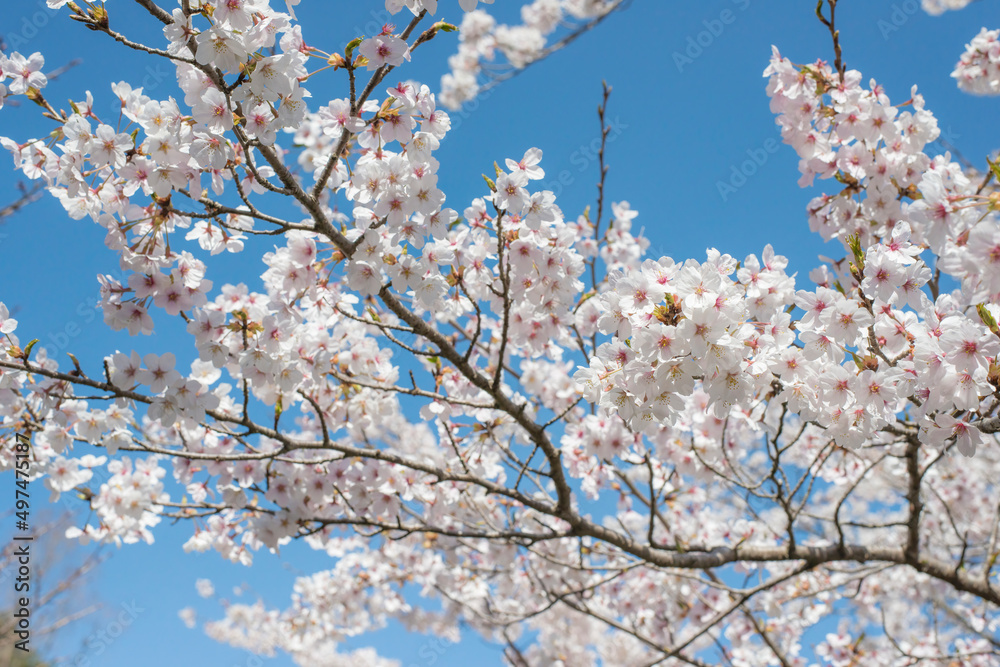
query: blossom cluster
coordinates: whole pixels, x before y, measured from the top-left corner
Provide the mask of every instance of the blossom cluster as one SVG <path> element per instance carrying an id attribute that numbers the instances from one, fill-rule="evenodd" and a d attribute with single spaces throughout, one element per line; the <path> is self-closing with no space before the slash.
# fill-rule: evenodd
<path id="1" fill-rule="evenodd" d="M 79 538 L 85 542 L 90 540 L 134 543 L 142 540 L 152 544 L 153 537 L 150 529 L 161 521 L 162 502 L 170 499 L 161 481 L 166 472 L 159 464 L 155 457 L 144 459 L 121 458 L 109 462 L 106 467 L 111 476 L 100 488 L 91 500 L 91 506 L 99 519 L 97 528 L 89 524 L 82 529 L 74 527 L 67 530 L 67 539 Z"/>
<path id="2" fill-rule="evenodd" d="M 621 416 L 634 429 L 650 432 L 677 420 L 698 382 L 716 415 L 724 418 L 734 406 L 748 412 L 765 395 L 821 425 L 841 446 L 858 447 L 906 410 L 920 417 L 928 444 L 940 446 L 953 441 L 964 455 L 974 453 L 983 436 L 969 418 L 956 420 L 953 410 L 976 414 L 996 389 L 990 375 L 1000 344 L 988 321 L 1000 313 L 996 261 L 990 254 L 997 226 L 986 197 L 978 195 L 957 164 L 925 154 L 924 147 L 938 135 L 937 124 L 914 89 L 907 103 L 914 111 L 899 111 L 876 82 L 863 89 L 859 71 L 847 71 L 841 78 L 824 63 L 795 67 L 776 51 L 765 74 L 784 140 L 798 151 L 803 186 L 816 178 L 835 178 L 847 187 L 838 195 L 817 197 L 809 206 L 811 227 L 828 239 L 839 238 L 855 259 L 815 271 L 816 290 L 794 292 L 794 280 L 782 271 L 788 262 L 767 248 L 761 261 L 750 255 L 742 264 L 713 250 L 706 263 L 647 260 L 640 269 L 609 276 L 609 290 L 598 298 L 604 314 L 597 323 L 602 333 L 613 336 L 575 377 L 586 386 L 585 398 Z M 961 281 L 962 290 L 931 300 L 922 289 L 933 274 L 919 258 L 926 247 L 939 257 L 938 270 Z M 806 313 L 793 323 L 788 312 L 795 306 Z M 968 310 L 984 302 L 985 316 Z"/>
<path id="3" fill-rule="evenodd" d="M 964 8 L 974 0 L 922 0 L 922 6 L 925 11 L 932 15 L 939 15 L 949 10 L 958 10 Z"/>
<path id="4" fill-rule="evenodd" d="M 500 54 L 513 69 L 521 69 L 543 55 L 548 40 L 566 20 L 585 21 L 606 15 L 620 4 L 617 0 L 535 0 L 521 8 L 521 24 L 512 26 L 498 23 L 491 15 L 481 10 L 467 12 L 461 24 L 459 51 L 449 58 L 450 73 L 443 75 L 441 82 L 441 102 L 446 107 L 456 109 L 477 96 L 481 89 L 480 77 L 484 62 L 492 62 Z"/>
<path id="5" fill-rule="evenodd" d="M 952 75 L 958 82 L 959 88 L 967 92 L 980 95 L 1000 95 L 1000 30 L 988 30 L 984 27 L 966 47 L 966 51 L 962 55 Z"/>
<path id="6" fill-rule="evenodd" d="M 415 15 L 424 10 L 428 12 L 432 15 L 436 13 L 438 0 L 385 0 L 387 10 L 394 14 L 400 11 L 405 7 Z M 480 0 L 458 0 L 460 8 L 466 12 L 470 12 L 476 9 Z M 481 0 L 485 4 L 492 4 L 494 0 Z"/>

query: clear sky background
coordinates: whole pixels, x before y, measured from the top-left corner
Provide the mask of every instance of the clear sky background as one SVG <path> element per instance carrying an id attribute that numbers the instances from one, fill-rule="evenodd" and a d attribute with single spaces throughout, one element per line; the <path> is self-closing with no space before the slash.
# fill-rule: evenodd
<path id="1" fill-rule="evenodd" d="M 721 197 L 719 187 L 753 154 L 780 139 L 761 76 L 773 43 L 796 64 L 833 58 L 829 35 L 816 19 L 811 0 L 636 0 L 561 52 L 508 81 L 452 117 L 454 127 L 436 154 L 448 205 L 461 212 L 469 200 L 485 193 L 480 174 L 535 145 L 544 151 L 543 168 L 565 214 L 573 217 L 594 201 L 598 174 L 592 146 L 600 136 L 596 112 L 603 78 L 614 88 L 607 112 L 613 127 L 608 148 L 608 200 L 629 200 L 651 244 L 650 255 L 702 259 L 708 246 L 741 258 L 772 243 L 804 281 L 818 254 L 841 254 L 809 232 L 804 207 L 829 181 L 812 190 L 799 189 L 795 151 L 782 145 L 735 191 Z M 259 658 L 208 639 L 199 627 L 189 631 L 176 615 L 182 607 L 195 607 L 202 621 L 221 617 L 219 601 L 198 598 L 194 580 L 211 578 L 220 597 L 250 603 L 261 597 L 270 607 L 287 607 L 294 577 L 330 567 L 329 558 L 294 543 L 277 555 L 258 551 L 253 568 L 230 564 L 214 553 L 184 554 L 180 547 L 192 533 L 191 524 L 159 525 L 155 544 L 109 549 L 111 557 L 92 578 L 88 595 L 104 609 L 63 632 L 53 650 L 75 664 L 79 655 L 100 666 L 220 665 L 238 667 L 292 665 L 289 657 Z M 37 337 L 65 367 L 72 351 L 88 371 L 99 372 L 101 358 L 117 349 L 176 353 L 182 370 L 196 355 L 178 326 L 159 325 L 155 335 L 136 339 L 107 330 L 93 307 L 98 298 L 97 274 L 118 272 L 116 255 L 103 246 L 104 231 L 91 222 L 70 220 L 56 200 L 46 197 L 0 225 L 0 300 L 16 311 L 22 342 Z M 949 76 L 965 44 L 983 27 L 1000 26 L 1000 1 L 982 0 L 961 11 L 931 18 L 918 9 L 916 0 L 842 0 L 838 12 L 845 63 L 882 83 L 893 102 L 905 101 L 916 83 L 949 142 L 979 166 L 1000 144 L 997 100 L 961 94 Z M 172 68 L 154 57 L 134 53 L 68 19 L 68 11 L 46 11 L 44 0 L 6 3 L 1 31 L 10 50 L 44 53 L 48 71 L 79 57 L 83 62 L 44 91 L 57 108 L 92 91 L 99 116 L 117 107 L 109 84 L 124 79 L 156 99 L 178 94 Z M 467 632 L 455 647 L 393 627 L 348 643 L 352 647 L 371 645 L 406 666 L 500 664 L 500 649 Z M 307 42 L 330 52 L 363 33 L 377 32 L 386 19 L 382 0 L 304 0 L 297 9 Z M 458 40 L 442 33 L 386 82 L 412 78 L 437 88 Z M 224 280 L 260 289 L 260 255 L 270 247 L 265 240 L 237 256 L 217 256 L 208 263 L 216 294 Z M 138 41 L 162 45 L 161 25 L 124 0 L 108 3 L 112 26 Z M 18 140 L 45 135 L 52 126 L 22 97 L 22 106 L 0 109 L 0 133 Z M 346 76 L 328 71 L 310 83 L 312 109 L 346 93 Z M 91 633 L 112 629 L 125 604 L 141 610 L 100 655 L 85 642 Z M 11 171 L 0 177 L 0 205 L 15 198 L 18 177 Z M 515 23 L 520 2 L 501 0 L 491 9 L 504 22 Z M 438 16 L 457 23 L 461 18 L 456 0 L 441 0 Z M 47 492 L 39 482 L 33 486 L 37 513 Z M 0 525 L 0 541 L 9 539 L 11 519 Z M 232 588 L 245 584 L 253 591 L 236 598 Z M 0 490 L 13 488 L 11 475 L 4 475 Z M 730 24 L 714 23 L 727 10 Z M 411 16 L 404 12 L 395 18 L 402 25 Z M 679 67 L 675 53 L 691 58 Z"/>

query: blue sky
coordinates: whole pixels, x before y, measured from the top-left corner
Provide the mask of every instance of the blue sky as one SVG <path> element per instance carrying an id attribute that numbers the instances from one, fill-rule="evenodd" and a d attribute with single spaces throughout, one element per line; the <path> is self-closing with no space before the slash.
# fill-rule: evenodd
<path id="1" fill-rule="evenodd" d="M 546 179 L 568 217 L 594 202 L 597 168 L 590 145 L 600 136 L 596 111 L 604 79 L 614 88 L 607 113 L 613 126 L 608 151 L 608 200 L 629 200 L 651 244 L 650 255 L 701 258 L 709 245 L 741 258 L 771 242 L 804 279 L 819 254 L 840 252 L 808 231 L 804 206 L 820 190 L 800 190 L 795 152 L 781 143 L 761 78 L 773 44 L 797 64 L 832 57 L 830 38 L 813 14 L 814 3 L 802 0 L 707 0 L 692 2 L 636 1 L 567 48 L 498 87 L 452 119 L 454 128 L 435 155 L 441 160 L 440 183 L 450 206 L 461 211 L 471 198 L 485 194 L 480 174 L 535 145 L 543 150 Z M 231 666 L 292 665 L 286 656 L 260 660 L 184 627 L 176 611 L 192 605 L 203 620 L 221 616 L 217 602 L 198 599 L 193 584 L 199 576 L 212 579 L 220 596 L 236 602 L 232 587 L 246 583 L 253 590 L 238 599 L 252 603 L 258 594 L 272 607 L 286 607 L 294 577 L 329 567 L 328 558 L 295 544 L 278 555 L 259 552 L 251 569 L 223 562 L 216 554 L 184 554 L 180 548 L 191 532 L 191 525 L 162 525 L 156 531 L 156 543 L 117 549 L 92 580 L 91 592 L 106 608 L 68 631 L 55 648 L 63 655 L 76 655 L 89 633 L 110 628 L 127 604 L 142 610 L 100 656 L 83 646 L 83 656 L 100 666 L 203 664 Z M 194 355 L 192 346 L 170 325 L 143 339 L 108 331 L 91 309 L 98 297 L 97 273 L 117 273 L 116 256 L 103 246 L 104 231 L 89 221 L 70 221 L 56 200 L 45 198 L 0 226 L 0 301 L 17 310 L 21 340 L 36 338 L 65 364 L 69 350 L 89 369 L 97 369 L 103 356 L 117 349 L 176 353 L 183 367 Z M 964 46 L 982 26 L 996 27 L 998 1 L 982 0 L 961 11 L 933 18 L 916 9 L 916 0 L 842 2 L 838 14 L 845 63 L 883 84 L 894 102 L 904 101 L 916 83 L 948 140 L 976 163 L 1000 145 L 997 101 L 960 94 L 949 75 Z M 111 82 L 125 79 L 158 99 L 177 93 L 171 69 L 152 57 L 135 54 L 69 20 L 66 12 L 47 12 L 43 0 L 32 0 L 9 6 L 1 29 L 11 50 L 44 52 L 49 70 L 78 57 L 84 62 L 44 91 L 58 108 L 92 90 L 98 111 L 112 108 Z M 363 32 L 376 32 L 386 20 L 382 0 L 304 0 L 298 9 L 307 42 L 331 52 Z M 403 666 L 500 664 L 499 649 L 468 633 L 457 647 L 392 629 L 351 642 L 351 646 L 375 645 L 384 655 L 401 659 Z M 396 74 L 437 87 L 457 38 L 441 33 Z M 128 2 L 109 2 L 112 25 L 138 41 L 159 44 L 161 27 Z M 270 248 L 265 240 L 237 257 L 224 257 L 212 279 L 259 287 L 260 253 Z M 2 109 L 0 133 L 20 140 L 45 134 L 52 128 L 31 104 Z M 346 93 L 341 73 L 327 72 L 309 83 L 315 106 Z M 760 164 L 743 185 L 721 196 L 719 186 L 756 154 Z M 496 0 L 500 21 L 516 22 L 518 2 Z M 0 204 L 15 198 L 15 174 L 0 177 Z M 439 16 L 456 22 L 461 18 L 455 0 L 441 0 Z M 37 482 L 33 494 L 40 500 L 48 494 Z"/>

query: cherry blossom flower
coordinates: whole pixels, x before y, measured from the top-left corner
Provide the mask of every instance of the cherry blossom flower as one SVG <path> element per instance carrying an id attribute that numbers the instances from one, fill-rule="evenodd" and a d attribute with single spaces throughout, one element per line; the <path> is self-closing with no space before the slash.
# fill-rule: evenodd
<path id="1" fill-rule="evenodd" d="M 11 80 L 6 89 L 10 94 L 17 95 L 26 94 L 30 88 L 39 89 L 44 88 L 47 83 L 47 78 L 40 70 L 44 65 L 44 57 L 39 53 L 35 53 L 26 58 L 18 52 L 14 52 L 0 60 L 0 71 Z"/>
<path id="2" fill-rule="evenodd" d="M 18 323 L 17 320 L 9 317 L 9 311 L 4 303 L 0 302 L 0 333 L 5 334 L 11 334 L 16 328 Z"/>
<path id="3" fill-rule="evenodd" d="M 144 356 L 143 361 L 145 368 L 140 370 L 137 375 L 140 383 L 148 386 L 152 394 L 159 394 L 170 384 L 182 377 L 174 368 L 176 361 L 174 354 L 169 352 L 162 355 L 158 355 L 151 353 Z"/>
<path id="4" fill-rule="evenodd" d="M 364 40 L 358 48 L 358 52 L 368 60 L 367 66 L 370 71 L 386 65 L 393 66 L 399 66 L 410 57 L 408 47 L 404 41 L 390 34 L 381 34 Z"/>

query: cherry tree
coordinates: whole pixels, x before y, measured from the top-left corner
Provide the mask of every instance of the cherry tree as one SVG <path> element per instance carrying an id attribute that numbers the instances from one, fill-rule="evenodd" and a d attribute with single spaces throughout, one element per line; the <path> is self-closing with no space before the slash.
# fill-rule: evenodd
<path id="1" fill-rule="evenodd" d="M 257 552 L 299 540 L 330 556 L 330 568 L 298 579 L 287 609 L 233 603 L 206 630 L 218 640 L 263 654 L 285 651 L 303 665 L 392 665 L 372 649 L 346 651 L 337 644 L 395 620 L 414 631 L 455 639 L 463 627 L 499 644 L 511 665 L 995 665 L 1000 658 L 1000 543 L 1000 226 L 1000 165 L 987 160 L 979 172 L 927 151 L 939 128 L 916 88 L 894 105 L 882 84 L 847 67 L 836 26 L 837 0 L 818 1 L 815 15 L 830 30 L 832 62 L 793 63 L 775 48 L 763 76 L 783 139 L 798 155 L 802 186 L 827 179 L 831 190 L 807 205 L 809 227 L 843 251 L 801 279 L 771 244 L 740 260 L 711 247 L 703 258 L 651 257 L 628 203 L 605 198 L 603 145 L 596 207 L 568 216 L 538 183 L 545 175 L 540 149 L 487 166 L 479 198 L 455 203 L 439 189 L 435 153 L 452 124 L 447 111 L 566 44 L 624 5 L 616 0 L 535 0 L 522 8 L 523 25 L 502 26 L 475 0 L 385 0 L 402 22 L 373 35 L 348 35 L 329 53 L 309 43 L 291 0 L 180 0 L 175 9 L 135 0 L 164 33 L 158 43 L 142 44 L 114 28 L 115 3 L 47 1 L 87 28 L 173 65 L 183 98 L 155 99 L 124 81 L 109 81 L 108 91 L 77 91 L 68 111 L 48 102 L 42 55 L 13 53 L 0 60 L 5 96 L 27 96 L 53 125 L 50 136 L 0 138 L 24 176 L 40 183 L 74 217 L 102 226 L 126 276 L 100 276 L 100 306 L 106 326 L 141 337 L 169 318 L 182 319 L 190 340 L 184 351 L 103 350 L 94 365 L 62 366 L 0 306 L 1 466 L 14 467 L 14 432 L 30 434 L 32 468 L 53 493 L 80 493 L 94 518 L 66 532 L 69 539 L 124 544 L 150 541 L 164 517 L 191 523 L 187 551 L 208 551 L 249 566 Z M 984 30 L 967 45 L 954 74 L 961 89 L 1000 94 L 999 31 Z M 439 88 L 399 79 L 424 44 L 456 30 L 458 46 Z M 256 235 L 268 241 L 258 290 L 213 279 L 213 256 L 258 247 Z M 339 76 L 333 93 L 312 76 L 329 68 Z M 923 0 L 931 14 L 969 3 Z M 108 116 L 94 101 L 115 96 L 121 112 Z M 603 138 L 610 89 L 599 106 Z"/>

